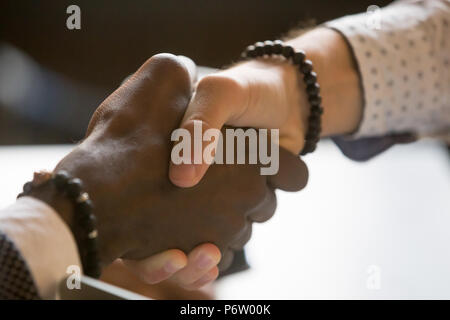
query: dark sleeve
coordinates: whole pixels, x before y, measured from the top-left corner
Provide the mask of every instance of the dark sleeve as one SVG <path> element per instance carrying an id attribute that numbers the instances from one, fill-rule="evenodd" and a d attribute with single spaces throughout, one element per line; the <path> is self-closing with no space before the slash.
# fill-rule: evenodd
<path id="1" fill-rule="evenodd" d="M 234 251 L 234 255 L 232 264 L 225 270 L 220 272 L 220 277 L 221 277 L 236 273 L 249 269 L 250 267 L 247 262 L 244 250 Z"/>
<path id="2" fill-rule="evenodd" d="M 344 155 L 353 160 L 358 161 L 365 161 L 381 153 L 396 144 L 412 142 L 416 140 L 416 135 L 409 133 L 403 134 L 393 134 L 380 137 L 371 137 L 356 139 L 347 139 L 344 137 L 333 137 L 332 139 Z"/>
<path id="3" fill-rule="evenodd" d="M 26 262 L 15 245 L 5 234 L 0 231 L 0 299 L 19 299 L 34 300 L 39 299 L 38 291 Z"/>

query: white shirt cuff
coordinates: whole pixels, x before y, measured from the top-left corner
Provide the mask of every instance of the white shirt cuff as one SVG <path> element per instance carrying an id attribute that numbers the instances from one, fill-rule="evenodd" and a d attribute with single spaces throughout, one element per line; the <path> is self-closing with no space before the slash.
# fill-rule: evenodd
<path id="1" fill-rule="evenodd" d="M 5 209 L 0 211 L 0 229 L 13 241 L 20 251 L 30 270 L 41 298 L 46 299 L 55 299 L 57 296 L 57 289 L 60 281 L 68 275 L 67 268 L 74 265 L 80 267 L 81 271 L 81 265 L 75 240 L 69 228 L 57 213 L 49 206 L 43 202 L 31 197 L 22 197 L 14 204 Z"/>

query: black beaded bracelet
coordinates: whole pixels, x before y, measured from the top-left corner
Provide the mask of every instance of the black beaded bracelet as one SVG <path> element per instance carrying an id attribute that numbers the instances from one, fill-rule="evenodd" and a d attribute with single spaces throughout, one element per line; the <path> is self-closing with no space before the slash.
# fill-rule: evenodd
<path id="1" fill-rule="evenodd" d="M 308 118 L 308 125 L 307 132 L 305 136 L 305 144 L 300 154 L 303 155 L 314 151 L 320 138 L 321 126 L 321 116 L 323 113 L 323 109 L 321 105 L 322 101 L 320 94 L 320 87 L 317 81 L 317 75 L 313 70 L 313 65 L 311 61 L 306 59 L 306 55 L 304 51 L 295 51 L 293 47 L 288 45 L 284 45 L 281 40 L 258 42 L 253 45 L 248 46 L 241 56 L 242 59 L 249 59 L 267 56 L 280 56 L 293 63 L 303 75 L 303 80 L 306 86 L 306 89 L 310 106 L 310 114 Z"/>
<path id="2" fill-rule="evenodd" d="M 72 230 L 77 243 L 83 268 L 84 273 L 91 277 L 98 278 L 101 272 L 98 248 L 98 232 L 96 228 L 96 219 L 93 213 L 93 204 L 89 197 L 88 193 L 83 191 L 83 184 L 80 179 L 71 177 L 66 171 L 62 170 L 52 174 L 48 173 L 36 173 L 33 181 L 25 183 L 23 187 L 23 192 L 18 195 L 18 198 L 23 196 L 30 195 L 35 187 L 38 187 L 48 183 L 52 183 L 56 190 L 68 198 L 73 205 L 74 213 L 73 226 Z"/>

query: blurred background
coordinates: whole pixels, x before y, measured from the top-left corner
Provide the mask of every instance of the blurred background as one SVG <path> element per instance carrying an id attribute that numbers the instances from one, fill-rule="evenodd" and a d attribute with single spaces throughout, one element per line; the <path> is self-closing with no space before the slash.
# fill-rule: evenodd
<path id="1" fill-rule="evenodd" d="M 138 0 L 129 1 L 109 0 L 56 1 L 2 0 L 0 4 L 0 144 L 33 144 L 73 142 L 82 138 L 91 114 L 101 101 L 118 86 L 125 77 L 136 70 L 145 60 L 156 53 L 165 52 L 186 55 L 200 65 L 215 67 L 221 67 L 235 60 L 248 44 L 261 40 L 278 38 L 294 27 L 318 23 L 348 14 L 365 11 L 374 1 L 364 0 L 338 1 L 268 0 L 194 0 L 166 0 L 162 1 Z M 81 9 L 81 30 L 69 30 L 66 26 L 66 7 L 76 3 Z M 391 1 L 377 1 L 376 5 L 383 6 Z"/>

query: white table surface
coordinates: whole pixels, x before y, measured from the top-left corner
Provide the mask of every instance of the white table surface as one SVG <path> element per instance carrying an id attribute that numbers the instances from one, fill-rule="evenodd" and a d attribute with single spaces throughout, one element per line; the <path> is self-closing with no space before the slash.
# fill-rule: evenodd
<path id="1" fill-rule="evenodd" d="M 226 278 L 218 282 L 218 298 L 227 299 L 380 298 L 450 298 L 450 167 L 449 156 L 446 150 L 433 141 L 427 141 L 395 147 L 369 162 L 355 163 L 343 157 L 332 143 L 325 141 L 320 144 L 317 152 L 304 158 L 310 169 L 310 181 L 306 189 L 298 193 L 278 193 L 279 207 L 273 219 L 266 223 L 255 225 L 253 236 L 247 247 L 247 254 L 253 269 Z M 0 208 L 13 202 L 23 183 L 31 178 L 33 171 L 39 169 L 52 169 L 58 160 L 70 150 L 71 146 L 27 146 L 23 147 L 0 147 Z M 379 278 L 378 286 L 369 281 Z M 376 266 L 373 272 L 368 272 L 371 266 Z"/>

